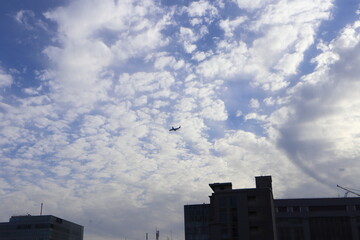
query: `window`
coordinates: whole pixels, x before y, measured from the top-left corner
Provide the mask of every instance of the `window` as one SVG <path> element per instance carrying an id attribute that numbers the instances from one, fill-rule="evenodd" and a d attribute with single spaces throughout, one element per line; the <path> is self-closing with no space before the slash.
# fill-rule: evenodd
<path id="1" fill-rule="evenodd" d="M 256 201 L 256 196 L 250 195 L 247 197 L 248 201 Z"/>
<path id="2" fill-rule="evenodd" d="M 276 210 L 277 212 L 282 213 L 287 212 L 287 207 L 277 207 Z"/>
<path id="3" fill-rule="evenodd" d="M 227 198 L 225 197 L 220 197 L 219 202 L 221 208 L 226 208 L 227 206 Z"/>
<path id="4" fill-rule="evenodd" d="M 237 212 L 232 212 L 232 222 L 236 223 L 238 220 Z"/>
<path id="5" fill-rule="evenodd" d="M 230 202 L 231 208 L 237 208 L 237 200 L 236 196 L 231 196 L 230 198 Z"/>
<path id="6" fill-rule="evenodd" d="M 315 212 L 332 211 L 346 211 L 346 206 L 344 205 L 336 205 L 334 206 L 309 206 L 309 211 L 311 212 Z"/>
<path id="7" fill-rule="evenodd" d="M 237 238 L 238 236 L 238 229 L 236 228 L 232 228 L 232 236 L 233 238 Z"/>
<path id="8" fill-rule="evenodd" d="M 250 226 L 250 228 L 249 228 L 251 233 L 258 232 L 259 228 L 258 226 Z"/>
<path id="9" fill-rule="evenodd" d="M 257 212 L 255 211 L 249 211 L 248 214 L 248 216 L 257 216 Z"/>
<path id="10" fill-rule="evenodd" d="M 293 212 L 300 212 L 300 207 L 298 206 L 293 206 L 292 208 Z"/>
<path id="11" fill-rule="evenodd" d="M 227 220 L 228 217 L 226 216 L 228 216 L 226 211 L 222 212 L 220 212 L 220 217 L 219 215 L 220 219 L 220 222 L 223 223 L 227 223 L 228 218 Z"/>
<path id="12" fill-rule="evenodd" d="M 45 228 L 49 228 L 51 226 L 48 224 L 45 223 L 41 224 L 35 224 L 35 228 L 41 229 Z"/>
<path id="13" fill-rule="evenodd" d="M 226 228 L 222 228 L 221 231 L 221 238 L 223 239 L 227 239 L 228 237 L 228 233 Z"/>
<path id="14" fill-rule="evenodd" d="M 31 224 L 20 224 L 22 225 L 18 225 L 17 228 L 18 229 L 31 229 Z"/>

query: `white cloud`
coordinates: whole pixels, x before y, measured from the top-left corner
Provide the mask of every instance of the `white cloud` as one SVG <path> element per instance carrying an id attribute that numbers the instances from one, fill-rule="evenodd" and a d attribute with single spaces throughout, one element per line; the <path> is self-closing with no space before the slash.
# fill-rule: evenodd
<path id="1" fill-rule="evenodd" d="M 233 35 L 234 30 L 241 24 L 247 20 L 247 17 L 245 16 L 241 16 L 233 20 L 225 19 L 227 20 L 221 20 L 219 24 L 220 27 L 224 30 L 225 34 L 225 36 L 230 37 L 234 36 Z"/>
<path id="2" fill-rule="evenodd" d="M 4 69 L 0 67 L 0 88 L 9 87 L 13 82 L 14 81 L 12 75 L 8 74 Z"/>
<path id="3" fill-rule="evenodd" d="M 200 62 L 201 61 L 205 60 L 205 59 L 213 54 L 213 52 L 212 51 L 206 52 L 199 51 L 195 53 L 194 53 L 192 57 L 192 59 L 193 59 Z"/>
<path id="4" fill-rule="evenodd" d="M 253 9 L 260 8 L 267 5 L 272 2 L 275 2 L 272 0 L 232 0 L 237 3 L 238 7 L 241 8 L 249 10 Z"/>
<path id="5" fill-rule="evenodd" d="M 306 1 L 296 0 L 291 1 L 285 0 L 277 0 L 272 2 L 272 4 L 268 4 L 257 21 L 255 21 L 253 26 L 257 29 L 271 25 L 285 25 L 290 24 L 295 25 L 302 24 L 310 24 L 315 25 L 319 24 L 319 20 L 324 20 L 329 19 L 331 11 L 329 11 L 333 6 L 333 1 L 331 0 L 321 1 L 323 0 L 304 0 Z"/>
<path id="6" fill-rule="evenodd" d="M 218 10 L 216 6 L 217 3 L 213 1 L 201 0 L 200 1 L 196 1 L 192 2 L 191 3 L 185 10 L 190 18 L 190 22 L 192 26 L 195 26 L 201 24 L 208 24 L 214 21 L 214 19 L 218 17 Z M 220 6 L 221 8 L 221 3 Z"/>
<path id="7" fill-rule="evenodd" d="M 274 99 L 271 97 L 267 97 L 269 98 L 266 98 L 262 101 L 266 104 L 264 105 L 270 106 L 275 104 Z"/>
<path id="8" fill-rule="evenodd" d="M 218 45 L 218 54 L 213 56 L 200 64 L 197 70 L 198 73 L 211 78 L 220 76 L 228 78 L 233 78 L 240 75 L 252 76 L 252 81 L 254 86 L 259 86 L 266 90 L 275 91 L 287 87 L 289 83 L 287 77 L 298 73 L 298 69 L 304 58 L 304 53 L 314 42 L 315 32 L 321 21 L 330 17 L 331 1 L 323 2 L 317 1 L 306 4 L 301 1 L 274 1 L 266 7 L 261 8 L 260 2 L 252 1 L 253 3 L 242 2 L 246 8 L 254 8 L 254 20 L 244 23 L 246 17 L 240 17 L 232 22 L 224 21 L 220 22 L 220 26 L 224 29 L 225 33 L 228 37 L 232 37 L 234 27 L 241 23 L 245 24 L 244 29 L 250 33 L 256 34 L 254 39 L 249 44 L 235 39 L 231 39 L 226 42 L 221 40 Z"/>
<path id="9" fill-rule="evenodd" d="M 222 53 L 216 54 L 204 61 L 199 64 L 197 68 L 197 72 L 205 77 L 211 78 L 218 77 L 231 77 L 237 74 L 243 70 L 248 58 L 247 53 L 247 47 L 245 43 L 241 42 L 237 44 L 229 51 L 225 51 Z"/>
<path id="10" fill-rule="evenodd" d="M 250 104 L 248 105 L 252 108 L 256 108 L 255 109 L 260 107 L 260 104 L 258 100 L 253 98 L 251 99 L 250 100 Z"/>
<path id="11" fill-rule="evenodd" d="M 330 48 L 349 49 L 356 47 L 358 44 L 360 40 L 359 27 L 360 29 L 360 21 L 356 21 L 351 25 L 346 26 L 342 31 L 341 34 L 337 40 L 332 43 L 333 46 L 330 46 Z"/>
<path id="12" fill-rule="evenodd" d="M 147 94 L 148 98 L 153 98 L 168 97 L 170 96 L 170 92 L 169 88 L 174 84 L 175 80 L 173 76 L 168 72 L 159 72 L 151 73 L 139 72 L 132 75 L 126 74 L 121 75 L 117 84 L 116 84 L 114 89 L 116 94 L 120 97 L 127 97 L 131 99 L 138 97 L 137 94 Z"/>
<path id="13" fill-rule="evenodd" d="M 188 53 L 189 53 L 193 52 L 196 48 L 196 44 L 192 44 L 197 41 L 199 38 L 199 36 L 193 32 L 193 30 L 189 28 L 181 27 L 179 33 L 179 41 L 181 41 L 183 43 L 185 51 Z"/>
<path id="14" fill-rule="evenodd" d="M 150 1 L 144 1 L 138 4 L 126 1 L 116 4 L 111 0 L 106 1 L 94 1 L 90 2 L 80 1 L 72 3 L 66 8 L 60 8 L 46 13 L 46 17 L 57 22 L 59 26 L 59 38 L 63 47 L 56 47 L 50 46 L 43 51 L 57 65 L 55 75 L 50 82 L 55 93 L 54 97 L 59 101 L 64 101 L 79 105 L 90 105 L 100 99 L 104 100 L 112 84 L 106 76 L 113 73 L 104 69 L 112 64 L 117 65 L 115 60 L 122 62 L 129 58 L 147 54 L 151 50 L 166 44 L 167 40 L 163 38 L 161 31 L 168 21 L 168 16 L 157 17 L 157 13 L 162 11 Z M 117 36 L 115 40 L 111 40 L 111 35 Z M 100 33 L 105 33 L 103 37 Z"/>
<path id="15" fill-rule="evenodd" d="M 186 67 L 185 61 L 181 59 L 179 60 L 178 60 L 173 56 L 165 52 L 160 52 L 162 53 L 159 53 L 154 56 L 148 56 L 149 60 L 152 59 L 154 59 L 154 67 L 157 69 L 162 70 L 166 68 L 167 67 L 169 67 L 175 70 L 178 70 L 184 67 Z"/>
<path id="16" fill-rule="evenodd" d="M 198 47 L 194 44 L 188 43 L 190 42 L 185 41 L 184 44 L 184 49 L 187 53 L 191 53 L 195 51 L 197 48 Z"/>
<path id="17" fill-rule="evenodd" d="M 267 116 L 265 115 L 259 115 L 258 113 L 252 112 L 253 113 L 246 114 L 244 118 L 246 120 L 253 120 L 264 121 L 264 123 L 267 119 Z"/>
<path id="18" fill-rule="evenodd" d="M 210 4 L 211 3 L 205 0 L 199 0 L 201 1 L 192 2 L 189 6 L 187 10 L 188 13 L 190 17 L 200 17 L 210 14 L 208 15 L 214 16 L 218 13 L 216 8 Z"/>
<path id="19" fill-rule="evenodd" d="M 0 102 L 0 154 L 2 161 L 0 171 L 0 191 L 3 205 L 13 206 L 0 214 L 4 219 L 21 209 L 37 214 L 39 203 L 45 201 L 46 213 L 57 215 L 84 225 L 86 239 L 139 238 L 139 228 L 150 233 L 157 225 L 163 233 L 173 231 L 174 240 L 183 238 L 183 204 L 208 202 L 209 182 L 231 181 L 240 188 L 253 187 L 253 176 L 266 174 L 273 175 L 275 197 L 329 196 L 333 190 L 328 187 L 330 176 L 335 176 L 345 184 L 356 181 L 359 138 L 359 68 L 359 22 L 348 25 L 335 40 L 328 42 L 316 40 L 319 24 L 330 17 L 331 1 L 232 1 L 196 1 L 187 6 L 161 6 L 155 1 L 140 1 L 80 0 L 47 12 L 46 17 L 58 24 L 56 38 L 44 50 L 53 67 L 34 71 L 37 84 L 21 89 L 25 96 L 4 96 Z M 307 68 L 308 74 L 303 76 L 300 67 L 306 53 L 315 42 L 319 42 L 317 50 L 310 53 L 322 52 L 313 58 L 314 70 Z M 10 71 L 1 70 L 0 86 L 6 88 L 15 83 Z M 234 7 L 234 3 L 246 10 L 231 18 L 223 13 Z M 171 125 L 182 126 L 178 132 L 168 132 Z"/>
<path id="20" fill-rule="evenodd" d="M 42 30 L 47 30 L 47 25 L 41 20 L 36 18 L 35 14 L 33 11 L 29 10 L 21 10 L 17 12 L 14 17 L 16 21 L 28 30 L 34 30 L 37 28 L 44 29 Z"/>
<path id="21" fill-rule="evenodd" d="M 278 126 L 280 135 L 278 140 L 289 156 L 302 170 L 322 184 L 330 186 L 335 184 L 333 177 L 336 176 L 336 182 L 351 183 L 351 174 L 356 174 L 356 161 L 360 154 L 356 146 L 360 143 L 357 136 L 360 131 L 360 127 L 358 124 L 360 103 L 356 94 L 360 91 L 360 86 L 357 80 L 360 72 L 351 67 L 359 65 L 358 53 L 360 49 L 359 29 L 356 22 L 354 24 L 345 28 L 327 47 L 322 46 L 323 52 L 314 59 L 317 64 L 316 72 L 308 75 L 290 91 L 292 95 L 290 104 L 286 107 L 279 110 L 288 114 L 278 114 L 283 116 L 282 124 Z M 347 171 L 338 171 L 340 166 Z M 332 55 L 337 56 L 336 58 L 328 58 Z M 346 42 L 352 44 L 342 44 Z"/>

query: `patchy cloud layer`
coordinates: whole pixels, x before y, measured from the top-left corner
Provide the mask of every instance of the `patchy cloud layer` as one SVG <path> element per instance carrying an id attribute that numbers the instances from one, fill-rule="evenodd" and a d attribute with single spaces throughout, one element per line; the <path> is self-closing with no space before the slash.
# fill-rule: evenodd
<path id="1" fill-rule="evenodd" d="M 52 36 L 41 42 L 41 50 L 35 54 L 43 60 L 35 66 L 24 60 L 22 67 L 12 66 L 11 62 L 0 59 L 0 197 L 4 206 L 9 206 L 0 214 L 3 222 L 12 214 L 26 213 L 37 214 L 40 203 L 45 202 L 44 212 L 69 219 L 85 226 L 86 240 L 139 239 L 159 228 L 163 237 L 172 235 L 175 240 L 183 238 L 183 204 L 207 202 L 210 192 L 207 183 L 230 181 L 238 188 L 253 187 L 253 176 L 265 174 L 273 176 L 275 197 L 313 197 L 338 195 L 336 184 L 355 187 L 359 171 L 360 119 L 360 71 L 360 20 L 355 8 L 352 18 L 336 29 L 327 27 L 327 23 L 338 20 L 335 10 L 347 7 L 330 0 L 289 1 L 283 0 L 251 1 L 198 1 L 179 3 L 152 1 L 77 0 L 68 2 L 63 6 L 51 8 L 38 14 L 34 9 L 18 9 L 11 20 L 29 34 L 33 32 L 40 36 L 40 30 Z M 169 127 L 182 125 L 181 130 L 174 132 L 168 132 Z"/>

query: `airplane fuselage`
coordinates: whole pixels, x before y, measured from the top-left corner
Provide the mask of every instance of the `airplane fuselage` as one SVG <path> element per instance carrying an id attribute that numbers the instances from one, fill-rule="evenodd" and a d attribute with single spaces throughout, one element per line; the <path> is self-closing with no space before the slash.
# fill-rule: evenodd
<path id="1" fill-rule="evenodd" d="M 182 127 L 180 126 L 176 128 L 172 127 L 171 129 L 168 130 L 171 131 L 176 131 L 180 129 Z"/>

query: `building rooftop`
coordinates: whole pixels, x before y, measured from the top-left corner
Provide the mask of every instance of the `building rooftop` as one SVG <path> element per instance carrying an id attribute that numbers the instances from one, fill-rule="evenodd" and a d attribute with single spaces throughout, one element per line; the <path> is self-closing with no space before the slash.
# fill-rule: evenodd
<path id="1" fill-rule="evenodd" d="M 209 184 L 210 188 L 215 192 L 230 190 L 232 190 L 232 184 L 231 182 L 227 182 L 225 183 L 215 183 Z"/>

